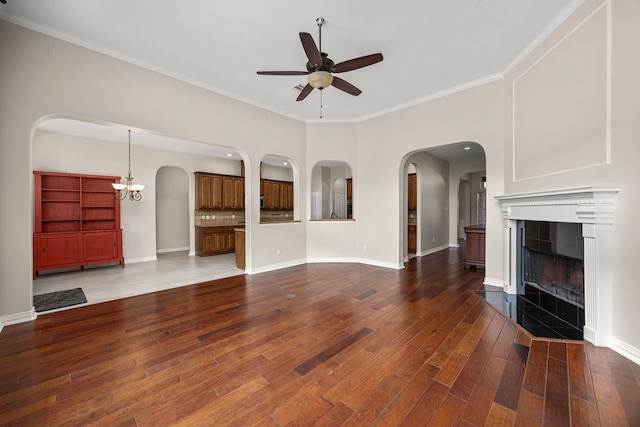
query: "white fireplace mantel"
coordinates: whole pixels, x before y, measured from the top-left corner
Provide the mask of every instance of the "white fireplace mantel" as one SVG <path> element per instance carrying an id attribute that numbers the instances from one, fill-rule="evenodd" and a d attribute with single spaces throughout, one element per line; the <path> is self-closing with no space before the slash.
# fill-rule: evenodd
<path id="1" fill-rule="evenodd" d="M 585 313 L 584 339 L 600 346 L 608 346 L 611 334 L 612 312 L 612 299 L 611 295 L 612 283 L 612 231 L 614 211 L 614 196 L 621 190 L 616 185 L 605 187 L 584 187 L 506 195 L 495 197 L 501 204 L 502 214 L 504 222 L 504 244 L 503 242 L 505 292 L 513 294 L 523 292 L 518 288 L 517 271 L 517 221 L 524 220 L 581 223 L 584 241 Z"/>

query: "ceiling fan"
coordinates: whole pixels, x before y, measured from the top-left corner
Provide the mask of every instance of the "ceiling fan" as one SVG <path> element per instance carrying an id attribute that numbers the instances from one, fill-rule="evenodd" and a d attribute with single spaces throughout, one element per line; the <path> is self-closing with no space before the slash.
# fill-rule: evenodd
<path id="1" fill-rule="evenodd" d="M 372 65 L 383 60 L 381 52 L 352 59 L 335 64 L 326 53 L 322 52 L 322 27 L 325 19 L 321 17 L 316 19 L 319 29 L 319 49 L 316 45 L 312 37 L 309 33 L 301 32 L 299 34 L 302 45 L 308 60 L 306 67 L 307 71 L 258 71 L 257 74 L 262 75 L 279 75 L 283 76 L 304 75 L 308 75 L 308 82 L 295 101 L 303 101 L 314 88 L 322 90 L 331 85 L 345 92 L 354 96 L 358 96 L 362 91 L 342 78 L 333 75 L 346 72 Z"/>

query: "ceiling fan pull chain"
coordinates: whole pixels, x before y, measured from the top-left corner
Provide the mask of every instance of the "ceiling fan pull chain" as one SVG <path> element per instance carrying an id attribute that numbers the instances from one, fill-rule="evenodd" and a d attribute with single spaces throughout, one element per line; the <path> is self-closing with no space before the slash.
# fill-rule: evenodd
<path id="1" fill-rule="evenodd" d="M 323 90 L 320 90 L 320 119 L 324 118 L 323 117 L 322 111 L 323 109 Z"/>

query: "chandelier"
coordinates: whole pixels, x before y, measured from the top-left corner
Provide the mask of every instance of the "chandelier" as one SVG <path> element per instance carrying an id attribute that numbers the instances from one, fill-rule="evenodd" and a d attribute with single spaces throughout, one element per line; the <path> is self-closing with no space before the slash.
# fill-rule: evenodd
<path id="1" fill-rule="evenodd" d="M 142 197 L 141 193 L 144 187 L 144 184 L 134 184 L 134 177 L 131 176 L 131 130 L 129 130 L 129 142 L 128 140 L 129 148 L 129 166 L 128 175 L 124 179 L 127 183 L 112 183 L 113 188 L 116 190 L 116 198 L 123 200 L 128 196 L 130 200 L 135 201 L 139 201 Z"/>

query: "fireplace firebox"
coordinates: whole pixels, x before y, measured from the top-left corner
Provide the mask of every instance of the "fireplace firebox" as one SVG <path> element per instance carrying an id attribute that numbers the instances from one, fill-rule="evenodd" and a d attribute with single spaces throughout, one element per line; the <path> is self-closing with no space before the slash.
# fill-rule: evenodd
<path id="1" fill-rule="evenodd" d="M 518 321 L 533 333 L 550 337 L 577 339 L 583 339 L 584 315 L 584 241 L 581 224 L 527 220 L 519 222 L 520 238 L 519 252 L 521 289 L 525 290 L 517 298 Z"/>

